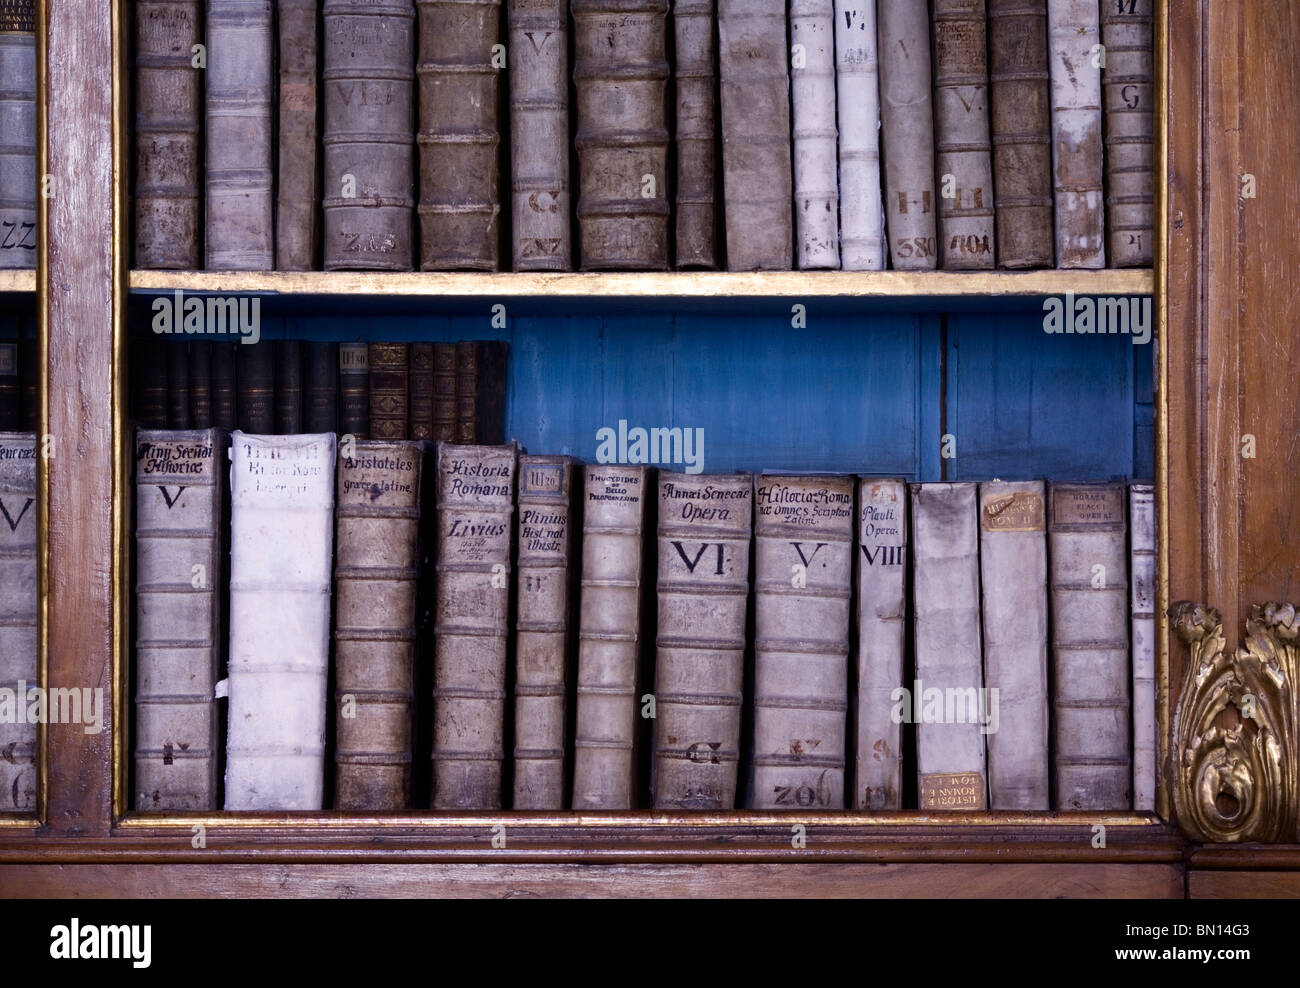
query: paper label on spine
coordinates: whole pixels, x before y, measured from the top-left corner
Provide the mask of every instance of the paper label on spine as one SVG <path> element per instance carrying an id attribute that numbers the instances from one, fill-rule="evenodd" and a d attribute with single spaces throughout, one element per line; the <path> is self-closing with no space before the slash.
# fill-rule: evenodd
<path id="1" fill-rule="evenodd" d="M 1124 521 L 1123 488 L 1119 486 L 1103 486 L 1094 488 L 1066 487 L 1053 487 L 1052 492 L 1052 515 L 1054 524 L 1113 525 L 1122 525 Z"/>
<path id="2" fill-rule="evenodd" d="M 1017 532 L 1040 531 L 1044 530 L 1044 507 L 1042 498 L 1038 494 L 1028 491 L 1020 491 L 989 499 L 985 504 L 981 516 L 982 527 L 987 531 L 1006 531 Z"/>
<path id="3" fill-rule="evenodd" d="M 978 772 L 933 774 L 922 776 L 920 803 L 922 809 L 955 810 L 986 810 L 986 805 L 984 780 Z"/>

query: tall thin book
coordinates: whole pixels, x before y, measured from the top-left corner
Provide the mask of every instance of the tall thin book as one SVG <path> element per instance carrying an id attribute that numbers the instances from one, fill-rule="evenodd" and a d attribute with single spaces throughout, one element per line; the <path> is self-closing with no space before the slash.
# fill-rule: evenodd
<path id="1" fill-rule="evenodd" d="M 36 625 L 37 611 L 37 573 L 36 436 L 30 433 L 0 432 L 0 688 L 12 691 L 12 716 L 0 720 L 0 813 L 35 812 L 37 791 L 37 723 L 24 716 L 29 709 L 28 689 L 38 685 Z"/>

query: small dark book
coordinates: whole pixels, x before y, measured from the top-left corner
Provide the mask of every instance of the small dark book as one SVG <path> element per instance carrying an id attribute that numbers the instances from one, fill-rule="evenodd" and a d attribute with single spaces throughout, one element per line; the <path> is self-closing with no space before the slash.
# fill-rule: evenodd
<path id="1" fill-rule="evenodd" d="M 456 442 L 461 444 L 500 445 L 504 444 L 506 372 L 508 343 L 501 341 L 461 342 L 456 345 L 457 374 L 457 405 Z"/>
<path id="2" fill-rule="evenodd" d="M 140 426 L 149 429 L 168 429 L 168 377 L 165 350 L 152 337 L 131 342 L 132 353 L 131 368 L 132 376 L 133 416 Z"/>
<path id="3" fill-rule="evenodd" d="M 209 341 L 196 341 L 189 342 L 189 393 L 190 429 L 204 430 L 212 428 L 212 391 L 211 362 L 213 343 Z"/>
<path id="4" fill-rule="evenodd" d="M 367 343 L 341 343 L 339 347 L 339 384 L 341 419 L 340 427 L 343 435 L 351 435 L 356 439 L 369 438 L 370 426 L 369 383 L 369 352 Z"/>
<path id="5" fill-rule="evenodd" d="M 303 342 L 304 432 L 312 434 L 337 431 L 338 427 L 338 344 L 325 342 Z"/>
<path id="6" fill-rule="evenodd" d="M 212 345 L 211 364 L 213 427 L 232 431 L 237 427 L 236 404 L 236 352 L 243 344 L 218 342 Z"/>
<path id="7" fill-rule="evenodd" d="M 457 348 L 455 343 L 434 343 L 433 348 L 433 440 L 438 441 L 456 442 L 457 402 Z"/>
<path id="8" fill-rule="evenodd" d="M 237 353 L 237 389 L 238 393 L 237 416 L 240 430 L 255 435 L 274 435 L 275 416 L 274 411 L 274 347 L 268 342 L 264 341 L 257 344 L 239 346 Z"/>
<path id="9" fill-rule="evenodd" d="M 275 384 L 276 434 L 294 435 L 303 433 L 303 389 L 301 343 L 295 340 L 275 341 Z"/>
<path id="10" fill-rule="evenodd" d="M 434 374 L 433 365 L 434 343 L 415 343 L 410 345 L 410 438 L 416 440 L 432 440 L 434 428 Z"/>
<path id="11" fill-rule="evenodd" d="M 179 430 L 189 430 L 189 359 L 188 344 L 184 342 L 172 342 L 165 344 L 168 382 L 167 389 L 167 428 Z"/>
<path id="12" fill-rule="evenodd" d="M 369 348 L 369 361 L 370 439 L 405 440 L 409 431 L 409 345 L 404 343 L 370 343 Z"/>
<path id="13" fill-rule="evenodd" d="M 12 341 L 0 342 L 0 432 L 18 432 L 20 424 L 20 386 L 18 344 Z"/>

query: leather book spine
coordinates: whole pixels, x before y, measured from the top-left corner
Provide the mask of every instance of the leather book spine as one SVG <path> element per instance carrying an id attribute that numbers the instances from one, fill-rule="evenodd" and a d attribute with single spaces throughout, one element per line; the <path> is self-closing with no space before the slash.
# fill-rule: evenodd
<path id="1" fill-rule="evenodd" d="M 374 439 L 405 440 L 409 432 L 409 343 L 370 343 L 368 356 L 369 374 L 369 437 Z"/>
<path id="2" fill-rule="evenodd" d="M 913 603 L 915 679 L 904 699 L 903 718 L 915 721 L 919 806 L 922 811 L 982 811 L 988 808 L 984 727 L 991 724 L 991 706 L 983 687 L 980 617 L 980 582 L 977 489 L 974 483 L 926 483 L 911 485 L 913 537 Z"/>
<path id="3" fill-rule="evenodd" d="M 1010 269 L 1050 267 L 1054 261 L 1051 117 L 1051 95 L 1047 50 L 1047 0 L 989 0 L 988 18 L 990 85 L 990 126 L 992 139 L 997 266 Z"/>
<path id="4" fill-rule="evenodd" d="M 756 583 L 754 739 L 750 809 L 844 809 L 851 579 L 854 535 L 854 479 L 850 477 L 764 475 L 756 478 Z"/>
<path id="5" fill-rule="evenodd" d="M 717 70 L 714 43 L 716 20 L 714 0 L 674 0 L 672 12 L 676 58 L 674 66 L 677 176 L 675 230 L 675 266 L 679 269 L 701 268 L 710 269 L 717 267 L 717 203 L 716 180 L 717 140 Z"/>
<path id="6" fill-rule="evenodd" d="M 456 403 L 455 442 L 462 444 L 474 444 L 477 428 L 478 386 L 478 348 L 473 341 L 462 341 L 455 344 L 456 382 Z"/>
<path id="7" fill-rule="evenodd" d="M 475 443 L 482 445 L 499 445 L 505 442 L 505 418 L 509 344 L 504 341 L 482 341 L 475 343 L 476 352 Z"/>
<path id="8" fill-rule="evenodd" d="M 303 434 L 303 371 L 301 342 L 294 340 L 278 340 L 274 342 L 275 360 L 275 432 L 281 435 Z"/>
<path id="9" fill-rule="evenodd" d="M 335 481 L 335 435 L 259 436 L 232 434 L 230 626 L 228 732 L 224 809 L 238 811 L 318 810 L 323 808 Z"/>
<path id="10" fill-rule="evenodd" d="M 8 0 L 0 6 L 0 269 L 36 268 L 37 229 L 36 191 L 37 187 L 37 106 L 36 7 L 34 0 Z"/>
<path id="11" fill-rule="evenodd" d="M 1057 810 L 1129 810 L 1132 804 L 1129 638 L 1125 505 L 1126 491 L 1123 484 L 1053 484 L 1050 488 L 1049 544 L 1053 671 L 1054 777 Z"/>
<path id="12" fill-rule="evenodd" d="M 884 268 L 885 251 L 880 152 L 880 99 L 877 36 L 876 0 L 835 0 L 836 89 L 838 110 L 841 262 L 844 270 L 879 270 Z"/>
<path id="13" fill-rule="evenodd" d="M 1090 269 L 1105 267 L 1101 87 L 1101 57 L 1098 0 L 1048 0 L 1049 64 L 1052 98 L 1054 211 L 1057 268 Z"/>
<path id="14" fill-rule="evenodd" d="M 268 0 L 207 0 L 206 33 L 207 50 L 205 155 L 206 163 L 205 249 L 207 270 L 272 270 L 274 262 L 273 169 L 273 4 Z"/>
<path id="15" fill-rule="evenodd" d="M 34 338 L 23 338 L 18 341 L 18 357 L 20 400 L 20 430 L 26 432 L 38 432 L 38 396 L 40 384 L 39 352 L 37 342 Z"/>
<path id="16" fill-rule="evenodd" d="M 237 399 L 236 374 L 236 351 L 245 344 L 214 342 L 212 352 L 212 405 L 213 427 L 233 431 L 238 423 L 236 411 Z"/>
<path id="17" fill-rule="evenodd" d="M 433 343 L 411 343 L 410 348 L 410 397 L 409 410 L 410 438 L 416 440 L 433 440 L 434 392 L 433 359 Z"/>
<path id="18" fill-rule="evenodd" d="M 339 386 L 341 421 L 340 425 L 341 435 L 351 435 L 356 439 L 368 439 L 370 432 L 369 363 L 369 348 L 367 343 L 340 343 L 339 348 Z"/>
<path id="19" fill-rule="evenodd" d="M 508 0 L 510 116 L 513 269 L 517 271 L 564 271 L 571 270 L 568 41 L 568 0 Z"/>
<path id="20" fill-rule="evenodd" d="M 857 667 L 855 809 L 873 811 L 902 809 L 902 722 L 893 716 L 898 688 L 903 687 L 907 608 L 906 575 L 908 545 L 907 484 L 901 479 L 863 478 L 858 481 L 857 585 Z"/>
<path id="21" fill-rule="evenodd" d="M 37 632 L 37 443 L 35 434 L 0 431 L 0 688 L 11 691 L 17 706 L 28 709 L 28 689 L 38 685 Z M 37 806 L 37 763 L 38 723 L 12 716 L 0 721 L 0 813 L 35 813 Z"/>
<path id="22" fill-rule="evenodd" d="M 647 467 L 618 465 L 587 465 L 584 469 L 583 530 L 572 810 L 629 810 L 637 807 L 636 741 L 640 716 L 637 695 L 641 625 L 642 542 L 648 481 Z"/>
<path id="23" fill-rule="evenodd" d="M 657 576 L 658 617 L 656 642 L 654 747 L 651 790 L 655 809 L 732 810 L 736 805 L 741 729 L 753 516 L 753 476 L 748 474 L 717 476 L 660 473 L 659 481 Z"/>
<path id="24" fill-rule="evenodd" d="M 670 72 L 667 60 L 666 15 L 669 0 L 572 0 L 577 111 L 576 147 L 579 163 L 579 196 L 576 212 L 580 235 L 580 264 L 582 269 L 666 270 L 669 266 L 669 175 L 668 171 L 667 82 Z"/>
<path id="25" fill-rule="evenodd" d="M 169 429 L 180 430 L 189 430 L 190 397 L 189 392 L 189 356 L 188 343 L 184 341 L 170 341 L 165 344 L 166 352 L 168 387 L 167 423 Z"/>
<path id="26" fill-rule="evenodd" d="M 452 343 L 434 343 L 434 366 L 433 385 L 434 389 L 433 414 L 434 441 L 457 442 L 456 424 L 459 406 L 457 396 L 458 379 L 457 370 L 457 345 Z"/>
<path id="27" fill-rule="evenodd" d="M 318 70 L 319 0 L 278 0 L 279 84 L 275 238 L 276 270 L 312 270 L 315 266 L 320 233 L 319 215 L 321 207 L 317 74 Z"/>
<path id="28" fill-rule="evenodd" d="M 567 693 L 572 601 L 576 595 L 571 564 L 575 545 L 573 500 L 575 461 L 565 456 L 520 456 L 518 472 L 518 560 L 514 690 L 515 706 L 513 808 L 517 810 L 563 810 L 565 791 Z"/>
<path id="29" fill-rule="evenodd" d="M 427 443 L 366 440 L 355 442 L 351 456 L 340 455 L 338 468 L 335 591 L 335 684 L 336 760 L 335 809 L 389 811 L 410 808 L 416 651 L 420 625 L 421 581 L 428 576 L 424 560 L 421 510 L 435 449 Z"/>
<path id="30" fill-rule="evenodd" d="M 734 271 L 791 269 L 793 260 L 793 218 L 789 60 L 784 0 L 718 0 L 719 59 L 727 268 Z"/>
<path id="31" fill-rule="evenodd" d="M 991 810 L 1042 811 L 1049 810 L 1049 744 L 1047 634 L 1048 621 L 1045 489 L 1042 481 L 1018 482 L 993 481 L 980 484 L 980 564 L 982 588 L 985 686 L 989 697 L 986 741 L 990 806 Z"/>
<path id="32" fill-rule="evenodd" d="M 1156 522 L 1153 485 L 1133 484 L 1129 487 L 1130 519 L 1130 589 L 1132 657 L 1133 745 L 1133 808 L 1140 812 L 1154 812 L 1157 774 L 1158 745 L 1157 740 L 1157 694 L 1155 681 L 1156 601 Z"/>
<path id="33" fill-rule="evenodd" d="M 204 430 L 213 428 L 212 415 L 212 383 L 211 360 L 214 345 L 211 341 L 195 340 L 189 342 L 189 427 L 196 430 Z"/>
<path id="34" fill-rule="evenodd" d="M 303 431 L 311 433 L 337 432 L 339 427 L 338 413 L 339 409 L 339 381 L 337 369 L 339 365 L 339 344 L 326 342 L 305 342 L 303 358 L 304 394 Z"/>
<path id="35" fill-rule="evenodd" d="M 419 23 L 418 83 L 420 128 L 418 133 L 420 190 L 421 270 L 499 270 L 500 158 L 499 88 L 502 71 L 493 61 L 501 56 L 500 0 L 417 0 Z"/>
<path id="36" fill-rule="evenodd" d="M 200 142 L 204 71 L 194 66 L 194 46 L 203 41 L 201 0 L 137 0 L 134 5 L 136 40 L 135 75 L 135 146 L 136 176 L 135 199 L 135 265 L 143 269 L 197 269 L 201 266 L 202 218 L 202 152 Z"/>
<path id="37" fill-rule="evenodd" d="M 145 428 L 168 429 L 168 376 L 167 353 L 162 342 L 152 337 L 147 337 L 133 342 L 132 348 L 134 352 L 133 371 L 138 375 L 133 385 L 135 404 L 135 419 Z"/>
<path id="38" fill-rule="evenodd" d="M 796 261 L 799 269 L 839 268 L 839 200 L 837 162 L 834 29 L 832 0 L 791 0 L 790 12 L 792 116 L 793 132 L 793 173 L 796 228 Z"/>
<path id="39" fill-rule="evenodd" d="M 460 446 L 445 444 L 438 446 L 438 538 L 434 676 L 433 808 L 443 810 L 490 810 L 502 807 L 507 654 L 517 446 Z"/>
<path id="40" fill-rule="evenodd" d="M 136 589 L 135 768 L 133 808 L 144 811 L 208 811 L 218 809 L 219 708 L 213 694 L 225 655 L 224 616 L 227 564 L 226 490 L 229 437 L 222 429 L 137 431 L 135 446 L 136 520 L 135 543 Z"/>
<path id="41" fill-rule="evenodd" d="M 934 159 L 934 137 L 929 16 L 927 0 L 889 0 L 878 5 L 878 39 L 881 104 L 881 141 L 885 172 L 885 216 L 891 266 L 898 270 L 934 270 L 938 263 Z"/>
<path id="42" fill-rule="evenodd" d="M 19 432 L 21 394 L 19 364 L 19 349 L 18 342 L 0 342 L 0 432 Z"/>
<path id="43" fill-rule="evenodd" d="M 413 262 L 414 174 L 414 51 L 415 7 L 412 0 L 376 0 L 363 4 L 347 0 L 323 0 L 324 33 L 321 82 L 323 93 L 323 256 L 324 270 L 411 270 Z"/>
<path id="44" fill-rule="evenodd" d="M 242 431 L 256 435 L 273 435 L 275 427 L 275 370 L 274 347 L 271 341 L 264 340 L 255 345 L 240 344 L 237 353 L 238 422 Z"/>
<path id="45" fill-rule="evenodd" d="M 1153 0 L 1102 0 L 1101 27 L 1106 63 L 1102 76 L 1105 119 L 1106 219 L 1110 262 L 1113 267 L 1151 266 L 1153 261 L 1154 219 L 1154 154 L 1153 129 L 1154 91 Z"/>

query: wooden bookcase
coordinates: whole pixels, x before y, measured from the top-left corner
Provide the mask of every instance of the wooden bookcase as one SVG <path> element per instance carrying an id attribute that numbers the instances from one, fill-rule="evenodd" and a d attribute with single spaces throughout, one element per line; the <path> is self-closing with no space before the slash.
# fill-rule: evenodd
<path id="1" fill-rule="evenodd" d="M 1287 543 L 1300 484 L 1294 440 L 1300 403 L 1275 377 L 1291 352 L 1290 278 L 1300 183 L 1294 176 L 1300 118 L 1277 114 L 1300 85 L 1300 10 L 1272 3 L 1205 5 L 1185 0 L 1157 0 L 1158 257 L 1154 271 L 988 273 L 569 274 L 559 275 L 130 272 L 128 83 L 125 2 L 73 6 L 40 0 L 39 174 L 50 176 L 54 195 L 41 201 L 39 271 L 0 274 L 0 320 L 35 310 L 42 367 L 41 421 L 58 452 L 40 465 L 39 639 L 42 682 L 102 685 L 112 702 L 104 733 L 86 735 L 77 724 L 43 726 L 38 813 L 0 821 L 0 888 L 11 895 L 239 895 L 1144 896 L 1300 894 L 1300 835 L 1295 833 L 1298 737 L 1283 730 L 1280 744 L 1290 773 L 1239 794 L 1242 808 L 1276 800 L 1235 843 L 1178 819 L 1189 798 L 1177 713 L 1190 657 L 1169 616 L 1159 616 L 1158 676 L 1161 771 L 1157 814 L 696 813 L 284 814 L 153 817 L 132 813 L 128 807 L 129 441 L 125 412 L 127 308 L 132 297 L 175 290 L 263 293 L 287 310 L 343 295 L 389 306 L 465 306 L 487 299 L 616 310 L 632 297 L 738 313 L 764 301 L 824 301 L 847 313 L 896 304 L 959 314 L 994 311 L 1057 294 L 1153 295 L 1157 318 L 1152 417 L 1159 528 L 1159 610 L 1185 598 L 1222 608 L 1226 640 L 1235 648 L 1252 604 L 1293 599 L 1300 590 L 1300 562 Z M 1295 715 L 1295 694 L 1288 679 L 1279 698 Z M 806 847 L 792 847 L 792 825 L 806 827 Z M 1241 196 L 1246 173 L 1255 175 L 1255 199 Z M 1254 436 L 1255 458 L 1242 457 L 1244 435 Z"/>

